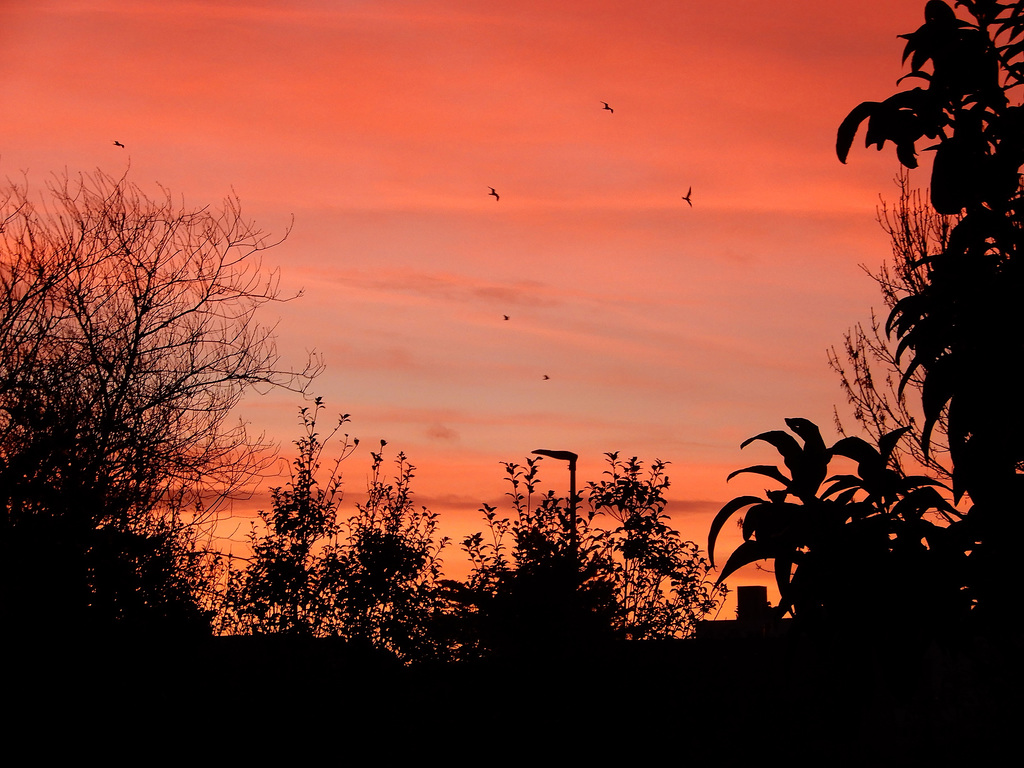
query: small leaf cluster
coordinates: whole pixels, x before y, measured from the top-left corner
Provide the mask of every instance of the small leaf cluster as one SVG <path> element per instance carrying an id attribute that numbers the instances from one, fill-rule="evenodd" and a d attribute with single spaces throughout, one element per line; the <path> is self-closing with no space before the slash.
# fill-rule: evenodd
<path id="1" fill-rule="evenodd" d="M 249 538 L 252 554 L 244 568 L 239 568 L 231 558 L 221 630 L 244 634 L 292 634 L 316 637 L 333 634 L 333 589 L 342 579 L 345 564 L 338 555 L 341 527 L 338 516 L 342 495 L 341 461 L 353 452 L 358 442 L 345 435 L 341 453 L 324 484 L 320 483 L 321 458 L 325 442 L 335 435 L 348 420 L 348 415 L 341 415 L 333 432 L 323 441 L 317 431 L 317 419 L 323 407 L 321 398 L 316 398 L 313 409 L 299 409 L 303 435 L 293 443 L 299 451 L 291 466 L 291 481 L 285 486 L 271 489 L 272 509 L 259 511 L 260 524 L 254 523 Z"/>
<path id="2" fill-rule="evenodd" d="M 395 459 L 396 472 L 391 480 L 384 475 L 382 453 L 372 452 L 372 468 L 366 503 L 357 504 L 357 513 L 349 518 L 343 526 L 343 544 L 335 548 L 335 555 L 343 565 L 344 581 L 335 585 L 343 636 L 373 647 L 387 649 L 403 661 L 446 658 L 448 639 L 433 631 L 433 623 L 444 606 L 438 589 L 443 567 L 441 554 L 450 539 L 439 536 L 437 514 L 413 502 L 411 486 L 416 470 L 401 451 Z"/>

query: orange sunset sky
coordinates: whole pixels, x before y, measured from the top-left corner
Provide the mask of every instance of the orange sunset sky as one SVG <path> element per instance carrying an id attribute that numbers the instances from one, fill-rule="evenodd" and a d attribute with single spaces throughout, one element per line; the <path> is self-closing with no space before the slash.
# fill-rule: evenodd
<path id="1" fill-rule="evenodd" d="M 882 301 L 860 264 L 876 268 L 888 254 L 888 241 L 874 220 L 879 193 L 894 198 L 895 153 L 855 150 L 847 167 L 835 159 L 835 130 L 861 100 L 886 98 L 897 87 L 903 34 L 922 24 L 924 0 L 616 1 L 291 0 L 287 2 L 147 0 L 0 0 L 0 174 L 41 191 L 50 173 L 100 170 L 128 178 L 156 197 L 162 185 L 194 207 L 217 202 L 234 189 L 246 214 L 272 235 L 293 231 L 265 260 L 280 269 L 284 293 L 305 289 L 303 299 L 271 308 L 284 362 L 301 368 L 308 349 L 322 351 L 327 368 L 311 390 L 324 397 L 329 413 L 348 412 L 362 445 L 344 468 L 349 502 L 360 499 L 373 449 L 382 437 L 416 464 L 415 498 L 442 516 L 445 531 L 455 537 L 479 528 L 481 502 L 498 503 L 506 488 L 500 460 L 521 461 L 536 447 L 579 452 L 581 480 L 598 478 L 606 450 L 671 462 L 671 514 L 684 535 L 704 544 L 712 514 L 730 497 L 764 487 L 756 478 L 724 482 L 730 470 L 776 458 L 768 445 L 739 450 L 740 441 L 796 415 L 813 419 L 833 441 L 832 408 L 843 399 L 825 351 Z M 242 416 L 284 445 L 298 435 L 298 396 L 279 393 L 245 400 Z M 541 484 L 566 492 L 565 464 L 546 461 Z M 722 561 L 739 537 L 731 525 L 719 546 Z M 454 545 L 444 559 L 456 575 L 462 555 Z M 680 198 L 692 187 L 692 209 Z"/>

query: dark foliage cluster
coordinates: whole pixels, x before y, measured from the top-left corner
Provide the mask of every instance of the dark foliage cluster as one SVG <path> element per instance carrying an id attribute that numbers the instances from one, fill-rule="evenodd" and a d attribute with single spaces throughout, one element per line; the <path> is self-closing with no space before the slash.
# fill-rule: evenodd
<path id="1" fill-rule="evenodd" d="M 343 415 L 333 433 L 322 439 L 317 432 L 317 417 L 324 406 L 318 397 L 313 408 L 300 410 L 304 434 L 295 444 L 298 449 L 289 486 L 272 489 L 272 510 L 260 512 L 260 525 L 254 524 L 250 537 L 252 554 L 244 568 L 229 562 L 227 584 L 220 613 L 220 632 L 231 634 L 273 634 L 341 638 L 357 645 L 388 651 L 403 660 L 421 660 L 444 654 L 445 643 L 429 633 L 432 619 L 441 608 L 437 589 L 442 563 L 440 555 L 448 540 L 437 536 L 437 514 L 413 505 L 411 485 L 415 469 L 402 453 L 396 458 L 397 474 L 392 482 L 385 477 L 383 451 L 372 453 L 372 473 L 365 503 L 356 505 L 356 513 L 348 518 L 341 517 L 342 479 L 338 467 L 359 443 L 344 436 L 340 453 L 323 487 L 317 477 L 324 445 L 349 419 Z"/>
<path id="2" fill-rule="evenodd" d="M 612 564 L 618 613 L 617 626 L 627 638 L 653 640 L 689 637 L 694 634 L 698 622 L 714 614 L 725 594 L 724 587 L 712 585 L 708 577 L 710 564 L 694 542 L 682 539 L 665 512 L 670 481 L 665 473 L 666 463 L 655 459 L 645 477 L 641 463 L 635 456 L 623 462 L 616 453 L 609 453 L 605 479 L 588 484 L 586 491 L 590 514 L 600 521 L 606 517 L 615 522 L 603 530 L 607 556 Z"/>
<path id="3" fill-rule="evenodd" d="M 487 530 L 466 537 L 462 544 L 472 563 L 470 578 L 454 592 L 478 632 L 473 641 L 478 652 L 537 645 L 539 640 L 568 644 L 585 636 L 591 641 L 616 638 L 653 640 L 692 636 L 697 624 L 720 604 L 725 589 L 712 585 L 708 577 L 709 564 L 693 542 L 683 541 L 664 513 L 669 479 L 664 475 L 665 463 L 656 460 L 646 475 L 636 457 L 623 462 L 616 453 L 609 453 L 605 479 L 586 485 L 586 514 L 574 514 L 580 499 L 562 499 L 553 492 L 537 493 L 539 459 L 527 459 L 526 464 L 505 463 L 513 515 L 501 517 L 496 506 L 485 505 L 482 509 Z"/>
<path id="4" fill-rule="evenodd" d="M 552 491 L 537 493 L 539 463 L 543 460 L 531 457 L 524 466 L 513 463 L 503 464 L 511 487 L 506 495 L 512 501 L 513 517 L 500 517 L 497 507 L 485 504 L 482 509 L 487 533 L 479 532 L 464 538 L 462 545 L 471 562 L 471 574 L 465 585 L 449 585 L 471 631 L 466 646 L 475 654 L 511 652 L 545 641 L 544 646 L 565 647 L 587 634 L 598 640 L 611 638 L 615 610 L 614 589 L 600 534 L 589 517 L 577 515 L 569 507 L 579 501 L 560 498 Z"/>
<path id="5" fill-rule="evenodd" d="M 1016 470 L 1024 461 L 1020 438 L 1024 420 L 1015 382 L 1021 342 L 1018 302 L 1022 287 L 1020 254 L 1022 225 L 1020 169 L 1024 161 L 1024 108 L 1011 101 L 1024 83 L 1024 15 L 1019 3 L 961 2 L 971 19 L 962 21 L 945 2 L 934 0 L 926 4 L 924 25 L 908 36 L 904 59 L 911 59 L 910 77 L 925 80 L 927 87 L 903 91 L 880 103 L 866 102 L 853 111 L 840 128 L 837 148 L 844 161 L 857 127 L 867 119 L 867 142 L 882 147 L 887 140 L 895 143 L 903 166 L 916 167 L 916 144 L 923 139 L 935 140 L 930 199 L 937 213 L 958 217 L 935 251 L 918 254 L 913 268 L 922 278 L 893 304 L 885 329 L 898 340 L 895 361 L 904 364 L 900 388 L 921 374 L 922 444 L 926 456 L 934 426 L 945 418 L 955 496 L 970 495 L 974 502 L 1000 507 L 1017 493 Z"/>
<path id="6" fill-rule="evenodd" d="M 443 578 L 441 554 L 449 541 L 438 536 L 436 515 L 412 502 L 413 466 L 399 453 L 393 482 L 384 478 L 382 453 L 372 452 L 373 469 L 366 500 L 350 518 L 342 517 L 340 463 L 359 442 L 344 437 L 338 459 L 321 487 L 318 480 L 323 446 L 349 418 L 343 415 L 334 433 L 321 439 L 315 425 L 322 405 L 318 399 L 313 409 L 301 410 L 303 428 L 289 486 L 272 490 L 272 509 L 262 513 L 250 536 L 252 555 L 243 566 L 231 561 L 219 614 L 220 633 L 342 638 L 352 645 L 386 652 L 407 663 L 543 653 L 619 639 L 661 639 L 691 636 L 698 620 L 717 607 L 724 591 L 708 581 L 708 564 L 692 542 L 684 542 L 664 516 L 666 477 L 659 461 L 645 478 L 639 461 L 621 462 L 610 453 L 608 479 L 588 485 L 588 514 L 575 517 L 564 498 L 537 491 L 539 459 L 528 459 L 526 466 L 505 463 L 514 517 L 501 517 L 491 504 L 482 508 L 487 529 L 462 541 L 472 567 L 465 583 Z M 604 509 L 619 526 L 605 529 L 596 522 Z"/>
<path id="7" fill-rule="evenodd" d="M 873 617 L 914 628 L 957 627 L 970 614 L 974 626 L 1007 628 L 1023 521 L 1024 417 L 1019 382 L 1024 334 L 1019 302 L 1024 290 L 1024 201 L 1020 173 L 1024 160 L 1024 107 L 1017 103 L 1024 83 L 1024 6 L 1018 2 L 962 0 L 963 18 L 946 2 L 931 0 L 925 5 L 925 24 L 904 37 L 910 77 L 926 85 L 901 91 L 881 102 L 865 102 L 854 109 L 838 129 L 837 152 L 844 163 L 860 126 L 866 122 L 866 144 L 880 149 L 891 141 L 904 168 L 916 168 L 920 142 L 933 154 L 929 208 L 911 194 L 902 175 L 900 203 L 892 213 L 883 210 L 882 221 L 893 242 L 894 267 L 875 275 L 890 311 L 884 327 L 877 321 L 848 335 L 845 350 L 849 373 L 833 351 L 829 361 L 839 372 L 856 417 L 878 446 L 849 436 L 827 449 L 814 425 L 802 419 L 786 420 L 803 444 L 781 431 L 756 436 L 778 448 L 790 475 L 764 464 L 739 471 L 772 477 L 783 489 L 735 499 L 721 510 L 709 535 L 711 548 L 726 518 L 745 508 L 744 542 L 725 566 L 725 574 L 744 563 L 773 558 L 783 600 L 780 608 L 809 624 L 850 625 Z M 832 458 L 856 461 L 857 474 L 834 475 L 822 492 Z M 886 371 L 882 380 L 873 378 L 874 363 Z M 920 397 L 917 404 L 907 403 L 908 390 Z"/>
<path id="8" fill-rule="evenodd" d="M 744 565 L 766 559 L 772 559 L 780 595 L 779 614 L 790 612 L 809 630 L 857 634 L 865 632 L 920 632 L 930 636 L 966 620 L 974 596 L 969 588 L 966 553 L 950 526 L 963 518 L 941 493 L 942 483 L 928 476 L 903 474 L 893 462 L 893 453 L 905 429 L 882 436 L 877 447 L 858 437 L 846 437 L 827 448 L 816 425 L 805 419 L 786 419 L 787 426 L 797 437 L 782 431 L 765 432 L 744 442 L 743 447 L 757 440 L 769 443 L 782 455 L 788 475 L 774 465 L 757 465 L 738 470 L 729 477 L 747 473 L 768 477 L 783 486 L 781 490 L 767 491 L 765 497 L 741 496 L 726 504 L 715 518 L 709 536 L 710 553 L 727 519 L 744 510 L 741 522 L 744 541 L 724 564 L 719 578 L 724 579 Z M 845 459 L 855 464 L 855 473 L 828 474 L 834 459 Z"/>

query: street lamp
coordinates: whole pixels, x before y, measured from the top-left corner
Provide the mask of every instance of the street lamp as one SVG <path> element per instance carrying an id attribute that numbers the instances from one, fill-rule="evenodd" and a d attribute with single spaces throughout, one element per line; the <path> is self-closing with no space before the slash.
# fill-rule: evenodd
<path id="1" fill-rule="evenodd" d="M 557 451 L 542 449 L 531 451 L 534 454 L 548 457 L 559 460 L 567 461 L 569 466 L 570 480 L 569 508 L 570 514 L 570 545 L 575 560 L 578 552 L 577 527 L 577 513 L 576 508 L 577 504 L 576 489 L 576 463 L 578 458 L 578 454 L 568 451 Z"/>

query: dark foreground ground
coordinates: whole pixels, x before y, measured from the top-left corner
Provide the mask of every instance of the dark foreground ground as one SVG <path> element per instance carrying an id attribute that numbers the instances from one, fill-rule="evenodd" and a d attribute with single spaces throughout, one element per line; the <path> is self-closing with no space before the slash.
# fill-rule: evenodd
<path id="1" fill-rule="evenodd" d="M 5 741 L 16 766 L 63 755 L 115 764 L 249 761 L 296 764 L 471 765 L 629 764 L 800 765 L 1020 765 L 1022 721 L 1022 644 L 1020 635 L 1005 640 L 972 639 L 945 646 L 815 644 L 797 639 L 749 640 L 696 640 L 654 644 L 626 643 L 601 648 L 539 651 L 500 661 L 404 668 L 381 656 L 354 652 L 338 642 L 269 638 L 211 638 L 181 644 L 138 640 L 99 644 L 73 641 L 10 648 L 5 679 Z"/>

